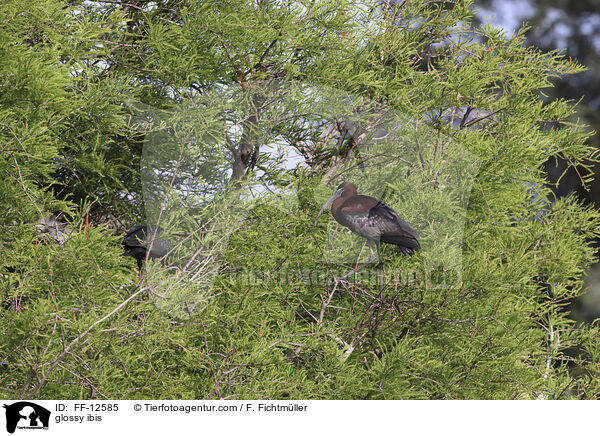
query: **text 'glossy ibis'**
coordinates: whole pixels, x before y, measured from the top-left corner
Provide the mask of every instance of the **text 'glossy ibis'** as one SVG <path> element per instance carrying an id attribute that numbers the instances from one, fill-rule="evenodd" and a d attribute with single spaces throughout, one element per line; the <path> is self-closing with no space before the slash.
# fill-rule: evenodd
<path id="1" fill-rule="evenodd" d="M 389 206 L 381 200 L 365 195 L 358 195 L 356 186 L 348 182 L 341 183 L 336 191 L 321 209 L 315 221 L 316 226 L 320 215 L 330 206 L 332 214 L 336 221 L 353 232 L 367 239 L 371 255 L 370 259 L 356 271 L 373 262 L 375 258 L 373 251 L 372 244 L 376 244 L 379 264 L 382 264 L 379 243 L 383 242 L 397 246 L 404 255 L 413 254 L 415 250 L 421 249 L 417 232 Z"/>

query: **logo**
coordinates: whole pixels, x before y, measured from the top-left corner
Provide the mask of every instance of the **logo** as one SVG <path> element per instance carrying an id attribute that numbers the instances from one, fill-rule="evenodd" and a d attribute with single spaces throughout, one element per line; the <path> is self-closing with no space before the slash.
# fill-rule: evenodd
<path id="1" fill-rule="evenodd" d="M 36 404 L 29 402 L 24 401 L 20 402 L 17 402 L 10 405 L 4 405 L 6 416 L 6 428 L 9 433 L 14 433 L 16 428 L 23 429 L 48 429 L 49 421 L 51 412 L 45 408 Z"/>

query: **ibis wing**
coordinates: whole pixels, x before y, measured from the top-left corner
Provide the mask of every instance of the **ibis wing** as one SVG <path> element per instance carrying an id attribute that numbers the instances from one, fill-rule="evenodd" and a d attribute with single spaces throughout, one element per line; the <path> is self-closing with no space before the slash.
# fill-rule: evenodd
<path id="1" fill-rule="evenodd" d="M 388 205 L 382 201 L 374 199 L 378 202 L 369 211 L 369 218 L 377 222 L 382 230 L 382 234 L 398 235 L 407 237 L 417 239 L 419 236 L 415 229 L 398 215 L 397 212 Z"/>
<path id="2" fill-rule="evenodd" d="M 418 239 L 418 233 L 392 209 L 389 205 L 373 197 L 361 195 L 357 195 L 346 200 L 337 212 L 338 221 L 357 233 L 369 238 L 371 232 L 381 235 L 398 236 L 414 239 Z"/>

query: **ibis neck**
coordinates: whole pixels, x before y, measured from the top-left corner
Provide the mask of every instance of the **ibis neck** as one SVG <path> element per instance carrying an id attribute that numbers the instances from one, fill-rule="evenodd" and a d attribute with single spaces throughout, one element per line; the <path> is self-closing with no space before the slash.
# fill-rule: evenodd
<path id="1" fill-rule="evenodd" d="M 338 216 L 338 212 L 341 207 L 349 197 L 350 196 L 344 195 L 334 201 L 331 207 L 331 213 L 334 217 L 339 223 Z"/>

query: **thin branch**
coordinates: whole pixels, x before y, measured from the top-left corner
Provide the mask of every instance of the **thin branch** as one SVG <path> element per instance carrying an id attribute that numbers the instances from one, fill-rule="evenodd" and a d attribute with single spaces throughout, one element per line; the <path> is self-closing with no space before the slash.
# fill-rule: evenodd
<path id="1" fill-rule="evenodd" d="M 67 356 L 77 343 L 87 336 L 94 327 L 103 322 L 127 305 L 133 299 L 146 290 L 146 287 L 140 289 L 134 293 L 106 315 L 93 323 L 82 333 L 69 344 L 52 363 L 50 367 L 44 376 L 40 381 L 27 395 L 24 399 L 31 399 L 34 394 L 41 388 L 46 381 L 53 370 L 59 363 L 63 359 Z"/>

